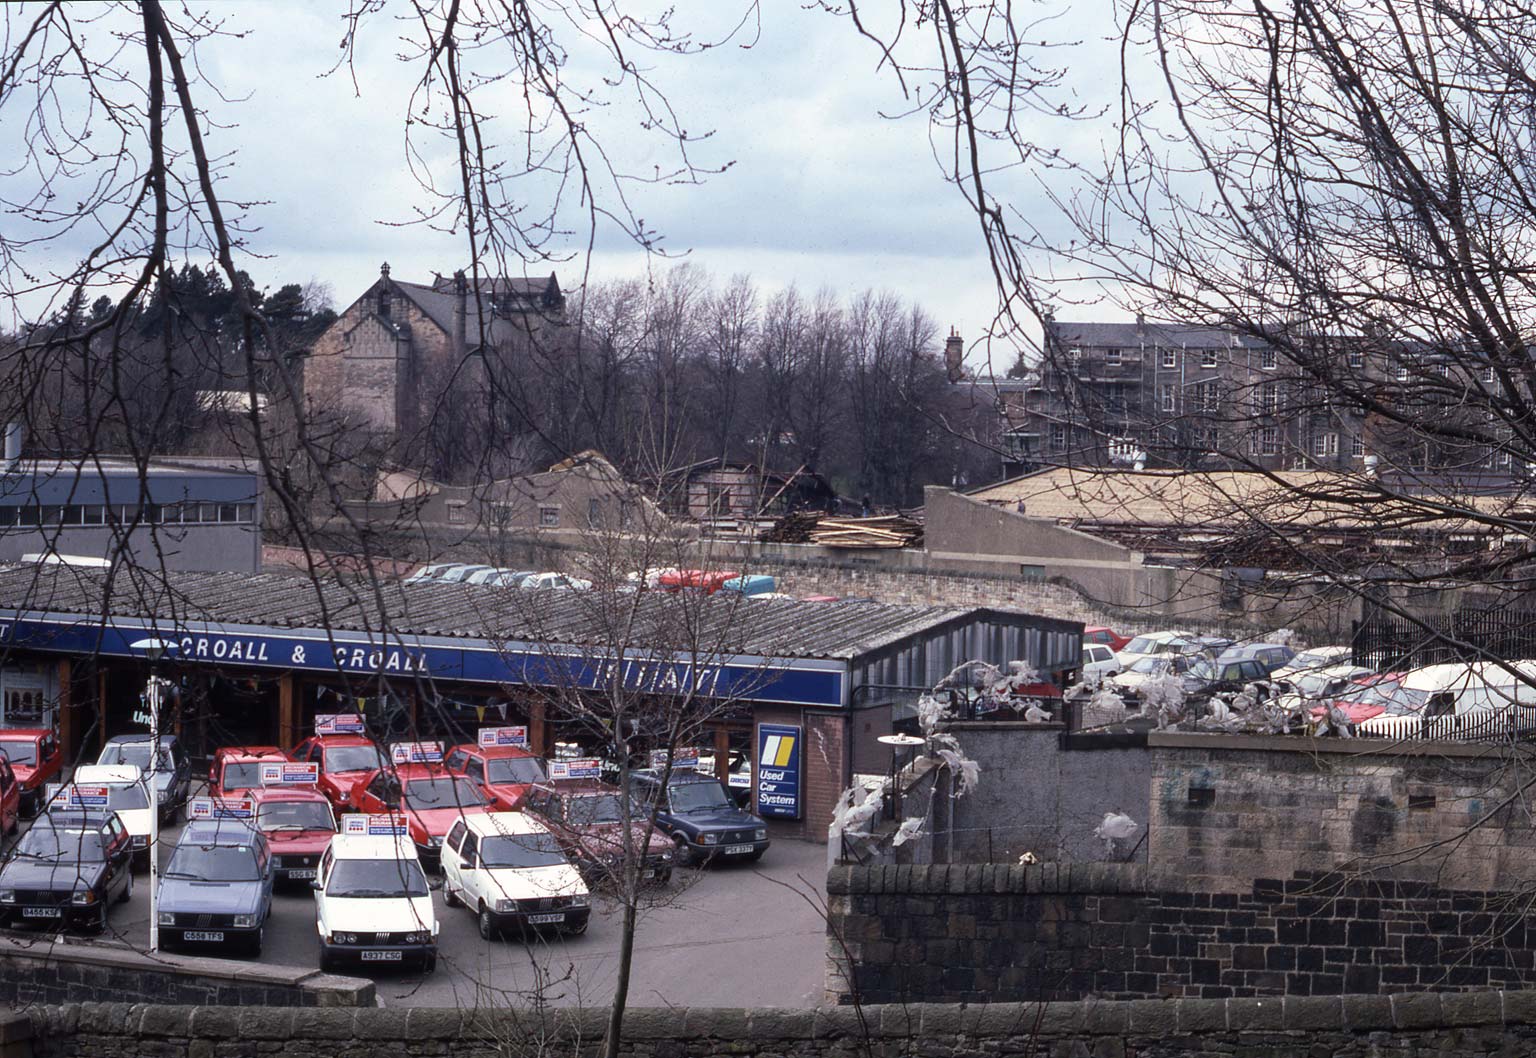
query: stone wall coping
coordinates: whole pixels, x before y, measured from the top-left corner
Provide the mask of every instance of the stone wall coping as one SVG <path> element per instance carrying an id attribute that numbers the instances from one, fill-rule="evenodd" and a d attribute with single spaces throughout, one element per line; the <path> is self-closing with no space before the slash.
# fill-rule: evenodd
<path id="1" fill-rule="evenodd" d="M 836 865 L 829 870 L 827 885 L 828 895 L 875 894 L 965 895 L 970 894 L 1141 894 L 1148 890 L 1147 865 L 1136 863 L 1047 863 L 1029 866 L 998 864 L 884 865 Z"/>
<path id="2" fill-rule="evenodd" d="M 1297 735 L 1287 736 L 1168 731 L 1148 731 L 1147 736 L 1149 748 L 1203 749 L 1212 751 L 1282 753 L 1321 755 L 1466 758 L 1505 759 L 1511 755 L 1528 760 L 1536 757 L 1536 748 L 1516 747 L 1500 744 L 1352 738 L 1320 738 Z"/>
<path id="3" fill-rule="evenodd" d="M 1176 1034 L 1417 1031 L 1482 1026 L 1536 1026 L 1536 990 L 1444 994 L 1432 993 L 1226 999 L 1084 1000 L 1076 1002 L 838 1006 L 801 1009 L 759 1008 L 631 1008 L 625 1019 L 625 1039 L 789 1040 L 867 1035 L 876 1038 L 963 1036 L 996 1038 L 1109 1036 L 1164 1037 Z M 526 1038 L 535 1019 L 545 1039 L 598 1039 L 606 1028 L 607 1010 L 596 1007 L 547 1010 L 541 1014 L 515 1009 L 469 1011 L 437 1008 L 295 1008 L 175 1006 L 152 1004 L 83 1003 L 78 1005 L 37 1007 L 0 1019 L 0 1039 L 11 1041 L 48 1033 L 136 1037 L 242 1038 L 251 1040 L 462 1039 Z"/>
<path id="4" fill-rule="evenodd" d="M 346 997 L 357 997 L 369 1005 L 374 1001 L 374 985 L 370 980 L 323 973 L 314 967 L 290 966 L 174 954 L 162 951 L 156 954 L 153 964 L 147 965 L 145 953 L 120 944 L 74 940 L 61 944 L 42 936 L 32 939 L 0 935 L 0 959 L 26 960 L 45 965 L 73 964 L 112 968 L 139 974 L 145 971 L 240 984 L 293 988 L 323 993 L 335 993 L 338 1001 Z M 323 996 L 318 998 L 320 1005 L 330 1005 Z"/>

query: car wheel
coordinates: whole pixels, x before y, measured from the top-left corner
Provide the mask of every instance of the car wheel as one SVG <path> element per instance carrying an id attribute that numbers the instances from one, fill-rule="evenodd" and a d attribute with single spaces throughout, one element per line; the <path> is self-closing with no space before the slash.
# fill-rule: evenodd
<path id="1" fill-rule="evenodd" d="M 580 923 L 579 925 L 567 928 L 565 931 L 569 936 L 578 936 L 583 934 L 588 930 L 589 920 Z"/>
<path id="2" fill-rule="evenodd" d="M 264 936 L 264 928 L 259 927 L 248 945 L 248 951 L 251 956 L 258 957 L 262 954 Z"/>
<path id="3" fill-rule="evenodd" d="M 103 907 L 94 921 L 90 923 L 84 928 L 84 932 L 90 935 L 99 935 L 104 933 L 106 928 L 106 909 Z"/>
<path id="4" fill-rule="evenodd" d="M 673 836 L 676 863 L 680 866 L 690 866 L 695 864 L 695 860 L 686 838 L 681 833 Z"/>
<path id="5" fill-rule="evenodd" d="M 666 886 L 670 882 L 673 871 L 669 868 L 660 872 L 656 877 L 655 884 L 659 886 Z"/>
<path id="6" fill-rule="evenodd" d="M 423 964 L 423 974 L 428 975 L 434 973 L 437 965 L 437 955 L 434 953 L 426 957 Z"/>
<path id="7" fill-rule="evenodd" d="M 322 947 L 319 958 L 319 965 L 322 972 L 329 973 L 336 973 L 339 968 L 339 963 L 336 957 L 327 951 Z"/>
<path id="8" fill-rule="evenodd" d="M 483 906 L 478 911 L 478 922 L 479 934 L 483 940 L 489 941 L 497 938 L 498 932 L 494 917 L 489 909 Z"/>
<path id="9" fill-rule="evenodd" d="M 463 902 L 445 879 L 443 890 L 444 904 L 450 908 L 463 906 Z"/>
<path id="10" fill-rule="evenodd" d="M 133 879 L 133 875 L 130 870 L 127 876 L 127 880 L 118 898 L 118 903 L 127 903 L 131 898 L 134 884 Z"/>

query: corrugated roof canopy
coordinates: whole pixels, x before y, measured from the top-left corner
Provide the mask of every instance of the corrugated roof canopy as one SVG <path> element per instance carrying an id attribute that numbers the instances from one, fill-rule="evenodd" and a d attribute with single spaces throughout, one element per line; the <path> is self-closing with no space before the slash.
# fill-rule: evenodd
<path id="1" fill-rule="evenodd" d="M 844 602 L 749 601 L 738 596 L 674 596 L 645 593 L 633 623 L 618 616 L 629 597 L 608 592 L 534 591 L 451 584 L 380 582 L 377 596 L 370 582 L 313 581 L 300 575 L 177 572 L 159 576 L 140 569 L 117 572 L 107 598 L 107 571 L 31 565 L 0 567 L 0 611 L 80 614 L 83 623 L 109 617 L 160 621 L 184 627 L 206 624 L 381 633 L 396 636 L 444 637 L 500 643 L 523 642 L 741 654 L 765 658 L 854 659 L 964 617 L 986 623 L 1032 625 L 1062 623 L 1004 611 Z"/>

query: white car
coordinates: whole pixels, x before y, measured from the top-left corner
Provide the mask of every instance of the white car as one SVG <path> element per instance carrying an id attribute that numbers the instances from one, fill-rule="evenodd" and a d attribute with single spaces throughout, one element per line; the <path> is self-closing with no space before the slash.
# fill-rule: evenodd
<path id="1" fill-rule="evenodd" d="M 1116 658 L 1124 669 L 1130 670 L 1136 661 L 1144 657 L 1170 653 L 1183 653 L 1191 637 L 1188 632 L 1176 631 L 1149 633 L 1135 637 L 1121 650 L 1116 653 Z"/>
<path id="2" fill-rule="evenodd" d="M 500 812 L 463 817 L 450 829 L 441 852 L 444 903 L 450 906 L 465 906 L 477 914 L 480 936 L 489 941 L 508 929 L 533 932 L 543 927 L 576 935 L 586 931 L 590 914 L 590 891 L 551 833 L 534 817 L 518 812 Z"/>
<path id="3" fill-rule="evenodd" d="M 1417 738 L 1443 740 L 1493 740 L 1530 736 L 1536 725 L 1536 660 L 1509 661 L 1508 667 L 1493 663 L 1455 663 L 1432 665 L 1412 671 L 1400 682 L 1398 694 L 1407 702 L 1423 701 L 1417 712 L 1384 713 L 1354 725 L 1358 737 L 1396 739 Z"/>
<path id="4" fill-rule="evenodd" d="M 1303 651 L 1297 654 L 1285 665 L 1271 672 L 1271 680 L 1281 680 L 1297 676 L 1304 672 L 1332 667 L 1349 663 L 1352 658 L 1352 648 L 1348 646 L 1324 646 Z"/>
<path id="5" fill-rule="evenodd" d="M 1139 658 L 1122 672 L 1107 679 L 1108 685 L 1118 693 L 1133 698 L 1139 697 L 1142 688 L 1152 680 L 1166 675 L 1179 676 L 1188 670 L 1192 659 L 1182 654 L 1171 653 L 1159 655 L 1145 655 Z"/>
<path id="6" fill-rule="evenodd" d="M 119 815 L 130 836 L 133 853 L 133 870 L 144 870 L 148 868 L 149 846 L 153 820 L 148 787 L 140 768 L 133 765 L 105 765 L 93 764 L 77 766 L 71 784 L 82 792 L 88 789 L 104 788 L 107 792 L 108 806 Z"/>
<path id="7" fill-rule="evenodd" d="M 493 571 L 494 567 L 484 564 L 459 564 L 445 571 L 434 578 L 436 583 L 467 583 L 469 578 L 473 575 L 480 572 Z"/>
<path id="8" fill-rule="evenodd" d="M 441 563 L 423 566 L 404 579 L 403 583 L 410 584 L 436 580 L 446 572 L 460 567 L 462 563 Z"/>
<path id="9" fill-rule="evenodd" d="M 545 572 L 526 577 L 521 583 L 520 587 L 527 590 L 557 589 L 590 590 L 594 584 L 589 580 L 573 577 L 561 573 Z"/>
<path id="10" fill-rule="evenodd" d="M 319 877 L 313 882 L 322 971 L 334 972 L 349 964 L 358 966 L 417 964 L 428 974 L 436 968 L 438 927 L 428 884 L 409 834 L 342 833 L 332 839 L 319 865 Z"/>
<path id="11" fill-rule="evenodd" d="M 1119 674 L 1124 670 L 1112 649 L 1106 645 L 1092 644 L 1085 643 L 1082 648 L 1081 669 L 1081 680 L 1086 683 L 1094 683 Z"/>

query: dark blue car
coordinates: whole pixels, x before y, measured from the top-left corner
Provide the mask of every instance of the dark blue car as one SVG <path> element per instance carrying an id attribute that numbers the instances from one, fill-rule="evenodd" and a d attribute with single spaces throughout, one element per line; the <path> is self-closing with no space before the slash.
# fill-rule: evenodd
<path id="1" fill-rule="evenodd" d="M 656 807 L 656 827 L 671 837 L 676 847 L 679 865 L 713 861 L 752 861 L 760 858 L 769 846 L 765 821 L 740 808 L 716 778 L 690 769 L 673 770 L 663 792 L 660 773 L 651 769 L 631 773 L 631 792 L 644 805 Z"/>
<path id="2" fill-rule="evenodd" d="M 186 827 L 165 871 L 159 888 L 158 918 L 162 943 L 190 949 L 221 949 L 235 947 L 257 956 L 262 948 L 264 922 L 270 916 L 273 884 L 273 860 L 265 837 L 244 819 L 195 820 Z"/>

